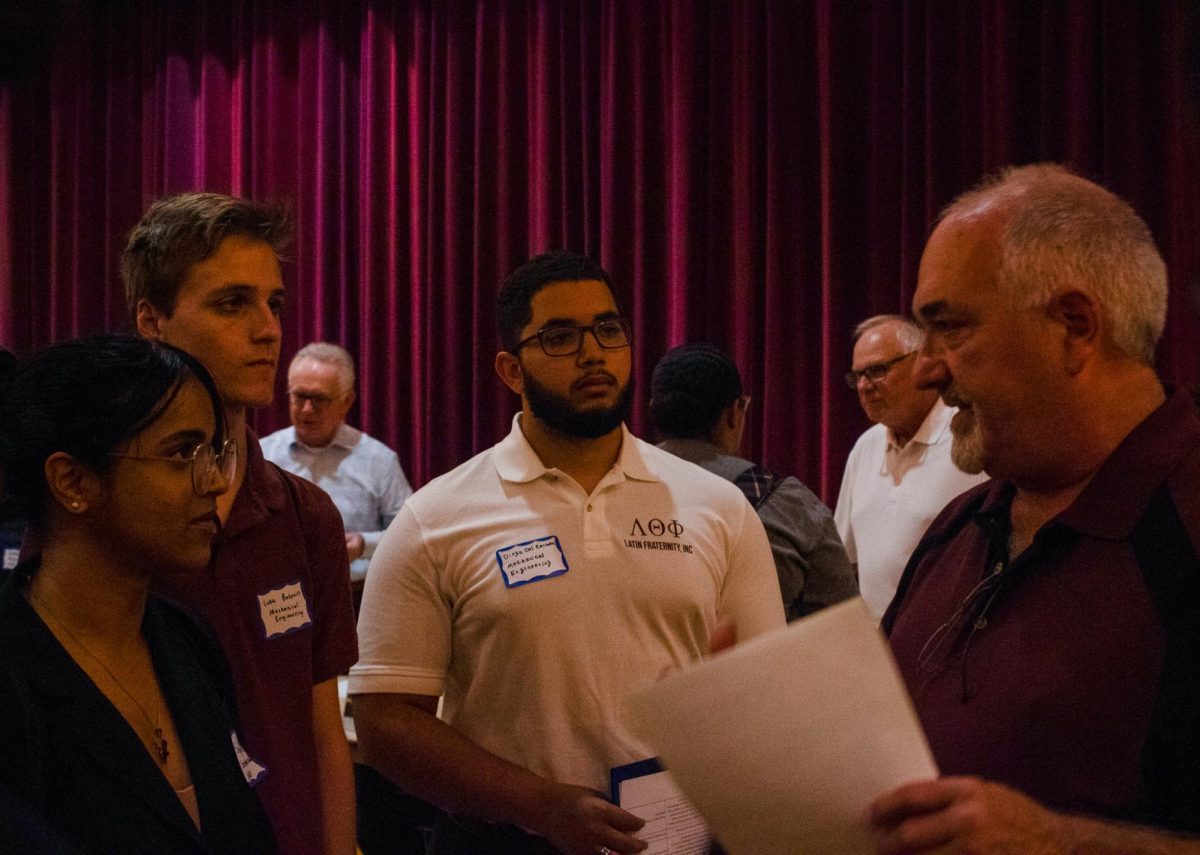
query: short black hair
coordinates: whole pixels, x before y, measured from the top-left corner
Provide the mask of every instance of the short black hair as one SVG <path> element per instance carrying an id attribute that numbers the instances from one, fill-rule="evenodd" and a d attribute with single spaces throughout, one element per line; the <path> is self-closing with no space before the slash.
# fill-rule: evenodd
<path id="1" fill-rule="evenodd" d="M 661 438 L 705 439 L 711 435 L 723 411 L 740 398 L 743 392 L 742 380 L 736 364 L 724 350 L 711 344 L 694 343 L 680 346 L 668 351 L 654 368 L 651 381 L 650 420 Z"/>
<path id="2" fill-rule="evenodd" d="M 99 472 L 111 467 L 110 453 L 156 420 L 168 408 L 186 381 L 193 377 L 201 382 L 212 404 L 216 426 L 212 445 L 219 450 L 224 441 L 224 414 L 217 389 L 205 368 L 193 357 L 171 346 L 125 335 L 102 335 L 56 344 L 22 362 L 7 356 L 0 360 L 0 404 L 5 416 L 0 422 L 0 470 L 3 474 L 5 497 L 29 523 L 38 528 L 44 521 L 49 494 L 44 474 L 44 462 L 55 452 L 64 452 Z"/>
<path id="3" fill-rule="evenodd" d="M 506 278 L 497 296 L 496 315 L 499 336 L 503 349 L 512 351 L 520 339 L 520 333 L 532 318 L 532 301 L 535 295 L 546 286 L 556 282 L 595 280 L 604 282 L 616 302 L 617 296 L 613 288 L 611 278 L 605 269 L 589 257 L 568 251 L 560 250 L 539 255 L 525 262 Z"/>

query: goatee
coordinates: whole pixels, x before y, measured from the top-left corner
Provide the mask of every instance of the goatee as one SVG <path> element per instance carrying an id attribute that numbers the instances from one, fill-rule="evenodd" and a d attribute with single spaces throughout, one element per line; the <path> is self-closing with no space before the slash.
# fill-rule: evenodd
<path id="1" fill-rule="evenodd" d="M 633 383 L 632 378 L 620 392 L 617 399 L 611 407 L 600 409 L 579 410 L 573 407 L 569 399 L 553 392 L 538 383 L 527 373 L 524 378 L 525 382 L 524 392 L 531 411 L 536 418 L 558 433 L 572 438 L 593 439 L 606 435 L 620 426 L 628 417 L 631 410 L 633 395 Z"/>

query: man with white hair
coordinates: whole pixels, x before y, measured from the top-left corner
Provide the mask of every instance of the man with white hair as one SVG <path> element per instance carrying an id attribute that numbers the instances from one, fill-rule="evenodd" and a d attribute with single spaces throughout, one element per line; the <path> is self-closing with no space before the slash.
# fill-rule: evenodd
<path id="1" fill-rule="evenodd" d="M 879 798 L 873 809 L 879 852 L 1200 853 L 1200 820 L 1200 414 L 1188 393 L 1162 385 L 1152 364 L 1167 307 L 1166 269 L 1144 222 L 1116 195 L 1055 165 L 1012 168 L 951 204 L 932 233 L 921 261 L 914 311 L 928 334 L 913 368 L 918 386 L 936 389 L 946 403 L 959 408 L 951 423 L 954 459 L 964 470 L 990 473 L 993 479 L 958 498 L 935 520 L 910 561 L 883 624 L 944 777 L 910 784 Z"/>
<path id="2" fill-rule="evenodd" d="M 890 603 L 906 562 L 931 521 L 951 499 L 984 480 L 982 475 L 964 473 L 952 463 L 949 424 L 954 411 L 939 400 L 936 390 L 918 388 L 913 377 L 914 358 L 924 336 L 915 322 L 898 315 L 878 315 L 858 324 L 853 335 L 853 367 L 846 375 L 847 384 L 856 391 L 863 410 L 875 425 L 860 436 L 848 458 L 834 517 L 849 560 L 856 568 L 861 596 L 877 619 Z"/>
<path id="3" fill-rule="evenodd" d="M 315 483 L 329 494 L 344 520 L 347 553 L 351 564 L 351 578 L 363 579 L 369 560 L 384 531 L 412 491 L 394 450 L 344 422 L 354 401 L 355 369 L 349 353 L 338 345 L 319 341 L 304 346 L 292 359 L 288 372 L 289 414 L 293 425 L 272 434 L 261 440 L 264 456 L 282 468 Z"/>

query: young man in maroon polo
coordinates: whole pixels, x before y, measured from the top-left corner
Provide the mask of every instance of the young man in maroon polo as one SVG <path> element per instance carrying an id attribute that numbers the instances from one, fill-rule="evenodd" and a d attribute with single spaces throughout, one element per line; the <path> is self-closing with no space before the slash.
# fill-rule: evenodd
<path id="1" fill-rule="evenodd" d="M 338 703 L 336 677 L 358 659 L 342 521 L 331 501 L 318 488 L 267 463 L 246 420 L 247 409 L 271 403 L 281 340 L 279 317 L 285 298 L 277 253 L 290 235 L 289 219 L 278 210 L 221 194 L 191 193 L 155 202 L 131 234 L 121 262 L 127 298 L 139 334 L 183 348 L 201 360 L 213 375 L 223 399 L 229 436 L 237 441 L 238 467 L 229 491 L 217 500 L 222 529 L 214 545 L 214 558 L 204 574 L 170 579 L 166 593 L 198 609 L 214 628 L 233 670 L 245 742 L 243 766 L 265 806 L 283 853 L 353 853 L 355 836 L 354 779 Z"/>

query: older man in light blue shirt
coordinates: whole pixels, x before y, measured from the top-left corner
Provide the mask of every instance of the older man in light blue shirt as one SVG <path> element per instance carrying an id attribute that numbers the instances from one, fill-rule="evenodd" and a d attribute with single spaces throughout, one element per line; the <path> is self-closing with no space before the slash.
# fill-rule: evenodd
<path id="1" fill-rule="evenodd" d="M 361 579 L 383 531 L 412 492 L 395 451 L 361 431 L 347 425 L 344 420 L 354 400 L 354 364 L 348 353 L 337 345 L 321 342 L 305 345 L 292 360 L 288 373 L 289 413 L 293 424 L 260 440 L 264 456 L 282 468 L 317 484 L 329 494 L 343 517 L 352 577 Z"/>

